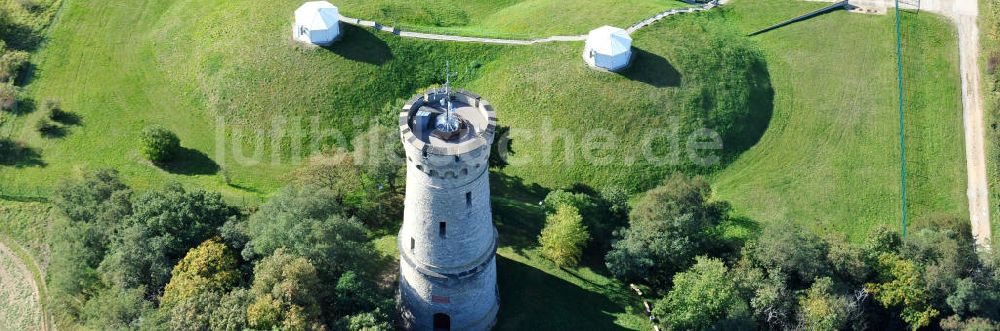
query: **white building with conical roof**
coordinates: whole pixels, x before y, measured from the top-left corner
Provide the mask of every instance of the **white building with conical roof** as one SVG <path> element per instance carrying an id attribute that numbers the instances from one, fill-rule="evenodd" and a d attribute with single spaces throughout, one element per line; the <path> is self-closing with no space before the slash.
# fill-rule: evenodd
<path id="1" fill-rule="evenodd" d="M 583 55 L 584 59 L 590 66 L 604 70 L 615 71 L 622 69 L 628 66 L 631 59 L 632 53 L 631 47 L 632 43 L 632 39 L 627 31 L 619 28 L 608 26 L 604 26 L 591 31 L 588 35 Z"/>
<path id="2" fill-rule="evenodd" d="M 294 39 L 302 42 L 325 46 L 331 44 L 339 38 L 341 32 L 339 23 L 340 17 L 339 12 L 337 7 L 326 1 L 311 1 L 304 4 L 295 11 L 295 20 L 292 31 Z"/>

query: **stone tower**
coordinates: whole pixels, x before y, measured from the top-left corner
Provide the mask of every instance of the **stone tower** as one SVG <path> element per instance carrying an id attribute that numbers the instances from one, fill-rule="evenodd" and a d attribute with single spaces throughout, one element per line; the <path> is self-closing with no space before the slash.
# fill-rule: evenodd
<path id="1" fill-rule="evenodd" d="M 494 325 L 499 307 L 499 300 L 496 283 L 496 254 L 498 235 L 492 220 L 489 183 L 488 160 L 495 132 L 496 118 L 491 105 L 472 92 L 451 89 L 447 86 L 414 97 L 404 107 L 400 115 L 400 132 L 407 158 L 407 175 L 404 220 L 398 238 L 400 261 L 399 305 L 406 328 L 414 330 L 488 330 Z"/>

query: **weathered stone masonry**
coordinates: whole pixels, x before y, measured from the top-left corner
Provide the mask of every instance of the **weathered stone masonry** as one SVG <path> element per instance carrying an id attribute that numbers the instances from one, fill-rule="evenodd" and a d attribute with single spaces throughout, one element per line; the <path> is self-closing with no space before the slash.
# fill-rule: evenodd
<path id="1" fill-rule="evenodd" d="M 401 274 L 399 288 L 399 304 L 405 327 L 416 330 L 450 329 L 455 330 L 488 330 L 494 325 L 499 306 L 496 284 L 496 265 L 497 233 L 492 221 L 488 166 L 488 160 L 495 133 L 496 119 L 491 105 L 472 92 L 457 89 L 451 92 L 456 114 L 465 125 L 457 137 L 441 139 L 429 133 L 431 129 L 415 127 L 419 111 L 442 115 L 441 99 L 446 97 L 444 89 L 433 89 L 411 99 L 400 114 L 400 132 L 407 158 L 407 176 L 404 221 L 398 237 Z"/>

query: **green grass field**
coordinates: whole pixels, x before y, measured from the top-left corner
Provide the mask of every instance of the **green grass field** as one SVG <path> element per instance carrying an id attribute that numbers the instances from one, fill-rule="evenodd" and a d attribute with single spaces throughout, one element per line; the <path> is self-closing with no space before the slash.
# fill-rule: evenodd
<path id="1" fill-rule="evenodd" d="M 983 73 L 982 80 L 985 103 L 984 121 L 989 127 L 986 133 L 987 142 L 986 147 L 987 175 L 989 180 L 991 208 L 991 219 L 993 226 L 993 233 L 997 233 L 1000 228 L 1000 200 L 1000 161 L 1000 133 L 998 126 L 1000 122 L 1000 68 L 1000 52 L 998 48 L 1000 44 L 1000 5 L 994 1 L 980 0 L 979 9 L 980 40 L 982 52 L 980 62 Z M 994 244 L 1000 243 L 997 235 L 993 235 Z"/>
<path id="2" fill-rule="evenodd" d="M 474 90 L 496 105 L 501 123 L 512 127 L 514 163 L 493 177 L 495 220 L 501 233 L 500 284 L 505 307 L 498 328 L 645 329 L 648 325 L 628 291 L 607 278 L 600 261 L 589 261 L 579 270 L 558 270 L 539 257 L 533 246 L 545 216 L 537 205 L 548 189 L 582 183 L 598 188 L 618 185 L 639 193 L 675 170 L 709 174 L 718 198 L 732 202 L 737 213 L 760 223 L 789 219 L 843 231 L 856 240 L 875 224 L 897 225 L 899 217 L 899 167 L 893 17 L 833 13 L 749 39 L 742 34 L 823 5 L 787 0 L 738 0 L 722 11 L 672 17 L 634 35 L 637 57 L 634 67 L 618 75 L 589 70 L 580 57 L 582 43 L 513 47 L 416 41 L 347 26 L 345 38 L 330 48 L 305 48 L 290 42 L 288 27 L 297 1 L 138 0 L 128 6 L 103 1 L 66 0 L 65 7 L 51 33 L 48 45 L 34 55 L 35 76 L 26 93 L 38 101 L 56 97 L 83 121 L 61 138 L 42 138 L 33 128 L 41 112 L 28 113 L 0 125 L 0 135 L 22 140 L 39 152 L 44 165 L 0 166 L 0 195 L 49 195 L 59 182 L 93 168 L 114 167 L 139 191 L 171 181 L 224 193 L 229 200 L 253 205 L 287 183 L 297 164 L 292 160 L 294 140 L 284 138 L 271 145 L 274 120 L 317 121 L 323 131 L 336 130 L 347 139 L 376 121 L 391 123 L 403 98 L 442 81 L 441 66 L 448 59 L 460 71 L 458 85 Z M 912 219 L 941 214 L 966 216 L 965 183 L 957 56 L 953 29 L 942 19 L 926 14 L 906 15 L 907 140 L 909 203 Z M 586 32 L 598 16 L 621 25 L 677 4 L 671 1 L 629 0 L 636 6 L 601 10 L 575 8 L 592 2 L 546 1 L 462 1 L 446 23 L 429 22 L 426 15 L 449 2 L 440 1 L 386 7 L 387 1 L 339 1 L 345 14 L 362 18 L 393 19 L 415 27 L 481 34 L 542 35 Z M 677 122 L 685 133 L 701 125 L 718 130 L 727 143 L 720 166 L 658 165 L 640 161 L 642 134 Z M 140 129 L 155 122 L 177 132 L 188 151 L 186 162 L 160 169 L 140 159 L 136 142 Z M 0 216 L 14 220 L 0 230 L 42 255 L 29 233 L 45 233 L 47 204 L 2 202 Z M 561 139 L 549 144 L 530 134 L 545 131 L 547 125 L 579 144 L 597 139 L 586 133 L 604 130 L 619 143 L 596 154 L 615 160 L 599 167 L 577 153 L 569 162 Z M 239 162 L 233 147 L 246 154 L 257 130 L 266 130 L 258 163 Z M 342 139 L 320 133 L 307 134 L 330 144 Z M 654 151 L 669 150 L 669 143 L 659 142 Z M 561 17 L 543 8 L 560 8 Z"/>
<path id="3" fill-rule="evenodd" d="M 289 156 L 293 139 L 273 140 L 272 122 L 283 119 L 301 124 L 279 124 L 283 128 L 306 127 L 315 119 L 321 130 L 341 132 L 346 139 L 327 136 L 324 143 L 342 142 L 374 121 L 390 122 L 401 99 L 440 81 L 439 65 L 447 59 L 460 71 L 459 84 L 483 94 L 497 106 L 503 124 L 513 126 L 514 163 L 504 173 L 549 188 L 581 182 L 595 187 L 622 186 L 639 193 L 676 169 L 713 174 L 717 169 L 642 163 L 642 133 L 680 123 L 687 130 L 701 125 L 720 130 L 727 143 L 724 162 L 736 161 L 714 176 L 720 198 L 733 201 L 738 211 L 762 223 L 788 217 L 810 223 L 831 223 L 855 237 L 874 224 L 891 224 L 899 218 L 898 163 L 891 17 L 833 13 L 748 40 L 738 35 L 821 5 L 788 1 L 738 1 L 722 12 L 671 17 L 636 34 L 637 65 L 619 75 L 590 71 L 579 58 L 580 43 L 514 47 L 415 41 L 347 26 L 345 39 L 329 49 L 310 49 L 292 44 L 285 31 L 297 2 L 287 1 L 246 6 L 239 1 L 146 1 L 140 6 L 119 6 L 83 0 L 70 0 L 54 29 L 48 46 L 35 56 L 36 74 L 26 92 L 36 100 L 56 98 L 83 120 L 62 138 L 42 138 L 31 125 L 44 114 L 30 113 L 0 126 L 0 130 L 40 151 L 42 166 L 0 167 L 0 194 L 35 192 L 45 196 L 62 180 L 92 168 L 117 167 L 131 185 L 141 190 L 170 180 L 221 192 L 231 200 L 257 202 L 285 184 L 296 165 Z M 958 81 L 936 79 L 956 76 L 953 31 L 941 19 L 925 14 L 906 16 L 907 81 L 910 205 L 913 218 L 939 213 L 963 215 L 961 132 L 958 101 Z M 187 161 L 162 170 L 140 159 L 135 142 L 142 127 L 156 123 L 176 131 L 189 151 Z M 553 131 L 570 137 L 577 146 L 596 139 L 586 133 L 610 133 L 620 146 L 593 153 L 613 158 L 609 165 L 596 165 L 578 150 L 568 158 L 562 138 L 546 144 L 535 136 L 550 124 Z M 256 130 L 265 130 L 262 150 L 254 162 L 238 162 L 237 154 L 250 155 Z M 716 109 L 738 109 L 736 113 L 716 113 Z M 763 135 L 754 148 L 734 159 Z M 484 2 L 462 6 L 495 6 Z M 540 26 L 563 26 L 554 21 Z M 763 55 L 767 65 L 755 61 Z"/>
<path id="4" fill-rule="evenodd" d="M 372 1 L 354 0 L 338 0 L 331 2 L 337 5 L 345 16 L 371 20 L 406 30 L 473 36 L 520 38 L 545 37 L 555 35 L 579 35 L 603 25 L 611 25 L 624 28 L 668 9 L 689 6 L 684 3 L 673 0 L 592 0 L 588 1 L 554 0 L 431 0 L 405 1 L 379 0 Z"/>
<path id="5" fill-rule="evenodd" d="M 503 124 L 515 128 L 517 160 L 532 160 L 530 164 L 509 167 L 510 174 L 552 187 L 582 182 L 598 187 L 618 184 L 638 192 L 653 185 L 666 174 L 690 164 L 659 166 L 644 162 L 639 146 L 644 132 L 677 124 L 684 133 L 703 125 L 717 129 L 732 147 L 760 137 L 768 118 L 769 83 L 754 47 L 713 14 L 670 19 L 636 35 L 637 56 L 635 68 L 616 75 L 590 70 L 580 58 L 581 42 L 532 47 L 514 47 L 417 41 L 347 26 L 345 39 L 329 49 L 308 49 L 291 42 L 286 30 L 297 2 L 289 1 L 245 6 L 242 2 L 202 1 L 148 1 L 133 7 L 76 0 L 67 2 L 61 23 L 51 32 L 51 45 L 37 54 L 38 71 L 27 92 L 37 100 L 55 98 L 83 119 L 81 125 L 70 127 L 65 138 L 42 138 L 32 124 L 45 115 L 35 111 L 3 126 L 11 136 L 38 150 L 42 165 L 0 168 L 1 193 L 50 190 L 60 181 L 89 169 L 112 167 L 121 170 L 129 184 L 141 190 L 170 180 L 222 192 L 228 198 L 259 200 L 287 182 L 296 165 L 291 155 L 306 157 L 309 150 L 294 154 L 294 140 L 276 134 L 272 127 L 276 120 L 285 131 L 301 128 L 306 135 L 328 144 L 345 140 L 326 134 L 333 130 L 348 138 L 375 120 L 391 122 L 402 99 L 441 81 L 441 64 L 449 59 L 460 73 L 457 85 L 475 89 L 497 105 Z M 135 141 L 143 126 L 158 123 L 178 133 L 187 152 L 183 163 L 160 169 L 141 159 Z M 578 148 L 595 130 L 614 135 L 624 147 L 602 152 L 614 158 L 610 165 L 593 167 Z M 541 132 L 547 122 L 577 143 L 574 157 L 559 152 L 566 142 L 555 140 L 550 156 L 545 145 L 530 144 L 525 132 Z M 658 139 L 650 147 L 659 156 L 672 147 Z M 241 163 L 239 155 L 251 155 L 258 137 L 262 144 L 257 156 Z M 321 133 L 311 133 L 313 121 Z"/>
<path id="6" fill-rule="evenodd" d="M 827 226 L 843 231 L 857 241 L 876 223 L 899 228 L 900 216 L 900 181 L 894 16 L 861 15 L 837 12 L 799 23 L 755 37 L 766 53 L 775 93 L 774 115 L 767 132 L 758 144 L 725 169 L 714 176 L 713 182 L 720 199 L 731 201 L 739 213 L 761 222 L 789 219 L 816 226 Z M 964 151 L 955 29 L 942 18 L 923 13 L 903 16 L 904 32 L 908 202 L 910 219 L 917 221 L 929 215 L 946 214 L 967 217 L 967 201 L 965 197 Z M 768 25 L 781 17 L 789 17 L 823 5 L 786 1 L 738 1 L 728 9 L 728 16 L 745 31 L 752 31 Z"/>

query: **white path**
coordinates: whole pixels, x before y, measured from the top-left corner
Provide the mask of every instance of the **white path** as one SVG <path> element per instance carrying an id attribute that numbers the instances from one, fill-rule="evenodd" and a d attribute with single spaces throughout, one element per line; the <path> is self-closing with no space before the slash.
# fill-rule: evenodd
<path id="1" fill-rule="evenodd" d="M 545 38 L 533 39 L 509 39 L 474 37 L 449 35 L 404 31 L 394 27 L 383 25 L 378 22 L 342 16 L 341 21 L 348 24 L 372 28 L 381 31 L 398 35 L 402 37 L 431 40 L 461 42 L 468 42 L 513 45 L 528 45 L 555 42 L 564 42 L 585 41 L 588 35 L 551 36 Z M 668 16 L 680 14 L 698 12 L 708 10 L 719 6 L 722 4 L 713 2 L 700 6 L 668 10 L 641 21 L 625 29 L 631 33 L 657 22 Z"/>

